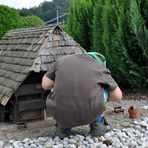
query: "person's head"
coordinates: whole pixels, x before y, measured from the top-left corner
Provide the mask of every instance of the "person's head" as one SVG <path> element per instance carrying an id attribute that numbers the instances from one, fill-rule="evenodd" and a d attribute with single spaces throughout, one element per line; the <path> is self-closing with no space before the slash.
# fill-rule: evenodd
<path id="1" fill-rule="evenodd" d="M 106 67 L 106 61 L 105 57 L 101 54 L 97 52 L 87 52 L 84 54 L 92 56 L 95 60 L 99 62 Z"/>

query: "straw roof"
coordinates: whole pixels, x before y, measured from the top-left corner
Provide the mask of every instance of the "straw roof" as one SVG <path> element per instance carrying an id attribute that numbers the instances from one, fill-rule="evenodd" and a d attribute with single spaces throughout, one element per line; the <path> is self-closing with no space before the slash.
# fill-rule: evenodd
<path id="1" fill-rule="evenodd" d="M 8 32 L 2 40 L 0 40 L 0 102 L 2 105 L 6 105 L 8 101 L 14 93 L 31 72 L 31 71 L 38 72 L 50 70 L 50 69 L 57 58 L 64 55 L 73 54 L 80 54 L 84 52 L 85 52 L 83 48 L 78 45 L 72 38 L 61 29 L 60 30 L 59 26 L 54 27 L 50 27 L 46 26 L 46 27 L 31 28 L 25 29 L 12 30 Z"/>

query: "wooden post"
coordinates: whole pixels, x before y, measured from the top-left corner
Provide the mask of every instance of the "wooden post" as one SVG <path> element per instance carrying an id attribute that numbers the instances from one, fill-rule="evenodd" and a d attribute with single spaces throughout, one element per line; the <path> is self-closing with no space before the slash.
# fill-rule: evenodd
<path id="1" fill-rule="evenodd" d="M 0 122 L 5 122 L 5 106 L 1 105 L 0 106 Z"/>

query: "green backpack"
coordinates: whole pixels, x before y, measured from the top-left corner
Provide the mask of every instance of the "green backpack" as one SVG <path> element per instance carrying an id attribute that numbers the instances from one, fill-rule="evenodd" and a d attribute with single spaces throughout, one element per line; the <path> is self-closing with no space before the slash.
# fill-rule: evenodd
<path id="1" fill-rule="evenodd" d="M 84 53 L 91 56 L 95 59 L 97 59 L 95 60 L 99 62 L 106 67 L 106 61 L 105 57 L 101 54 L 96 52 L 86 52 L 88 53 Z M 104 91 L 103 96 L 104 98 L 104 102 L 107 102 L 109 94 L 108 89 L 108 87 L 104 87 Z"/>
<path id="2" fill-rule="evenodd" d="M 106 67 L 106 61 L 105 57 L 101 54 L 97 52 L 86 52 L 88 53 L 84 53 L 91 56 L 99 62 Z"/>

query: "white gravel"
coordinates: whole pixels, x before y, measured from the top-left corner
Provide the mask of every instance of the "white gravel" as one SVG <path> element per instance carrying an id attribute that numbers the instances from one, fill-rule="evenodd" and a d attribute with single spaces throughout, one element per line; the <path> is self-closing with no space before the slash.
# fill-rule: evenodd
<path id="1" fill-rule="evenodd" d="M 5 148 L 108 148 L 148 148 L 148 117 L 146 117 L 143 119 L 133 121 L 130 127 L 121 129 L 114 129 L 103 136 L 99 137 L 92 137 L 89 135 L 85 136 L 77 134 L 76 135 L 72 135 L 68 138 L 65 138 L 62 140 L 58 137 L 53 138 L 49 137 L 40 137 L 36 139 L 23 138 L 25 139 L 18 141 L 13 140 L 13 139 L 8 142 L 4 144 L 4 143 L 1 139 L 0 142 L 0 148 L 4 147 Z M 107 145 L 107 141 L 109 142 Z"/>
<path id="2" fill-rule="evenodd" d="M 51 118 L 48 120 L 36 122 L 32 122 L 31 124 L 27 123 L 27 128 L 19 130 L 15 124 L 7 123 L 0 123 L 0 148 L 148 148 L 148 109 L 144 106 L 148 106 L 148 99 L 146 100 L 124 100 L 118 104 L 115 104 L 109 101 L 106 105 L 112 108 L 116 106 L 120 105 L 125 108 L 125 113 L 115 113 L 110 110 L 106 112 L 106 118 L 108 122 L 112 126 L 112 131 L 107 133 L 103 136 L 99 137 L 93 137 L 88 134 L 89 130 L 89 125 L 82 126 L 71 129 L 73 134 L 68 138 L 62 140 L 54 136 L 55 126 L 55 121 Z M 127 111 L 130 105 L 134 105 L 138 106 L 139 111 L 139 115 L 137 119 L 133 120 L 129 119 L 129 116 Z"/>

